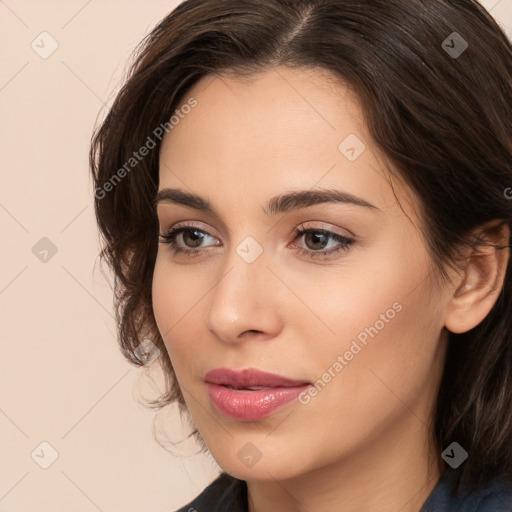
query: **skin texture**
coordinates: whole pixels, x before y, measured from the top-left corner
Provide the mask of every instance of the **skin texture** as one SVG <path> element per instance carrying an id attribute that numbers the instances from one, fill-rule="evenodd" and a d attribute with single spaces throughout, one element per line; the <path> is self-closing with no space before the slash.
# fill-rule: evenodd
<path id="1" fill-rule="evenodd" d="M 385 173 L 382 158 L 366 130 L 358 101 L 348 88 L 318 70 L 291 70 L 280 66 L 243 81 L 227 74 L 204 78 L 189 91 L 182 103 L 194 96 L 199 104 L 165 136 L 160 155 L 160 189 L 170 187 L 197 194 L 211 202 L 218 215 L 163 201 L 157 206 L 161 232 L 190 223 L 207 233 L 198 248 L 186 233 L 175 240 L 180 247 L 204 251 L 195 257 L 172 253 L 170 245 L 160 244 L 153 278 L 153 310 L 191 416 L 217 463 L 232 476 L 248 481 L 250 512 L 299 511 L 346 511 L 418 511 L 438 480 L 442 467 L 439 450 L 431 449 L 428 428 L 442 370 L 446 344 L 442 326 L 459 333 L 470 329 L 483 319 L 497 299 L 507 259 L 491 250 L 472 261 L 446 285 L 439 281 L 418 226 L 419 200 L 396 180 L 393 185 L 402 207 L 397 202 Z M 209 398 L 203 376 L 215 367 L 254 368 L 295 379 L 316 381 L 350 348 L 357 335 L 374 325 L 397 302 L 402 308 L 361 349 L 307 404 L 293 403 L 262 420 L 253 422 L 236 421 L 217 412 Z M 269 217 L 262 209 L 273 196 L 290 191 L 332 189 L 349 192 L 376 206 L 375 210 L 351 204 L 324 203 Z M 356 240 L 343 251 L 314 259 L 307 256 L 324 247 L 306 234 L 294 239 L 293 230 L 304 223 L 307 228 L 325 229 Z M 367 147 L 357 159 L 351 162 L 337 147 L 350 134 L 355 134 Z M 264 251 L 250 264 L 235 250 L 250 235 Z M 236 453 L 250 442 L 262 456 L 252 467 L 247 467 Z M 340 245 L 334 238 L 326 239 L 327 249 Z M 507 235 L 501 230 L 495 240 Z"/>

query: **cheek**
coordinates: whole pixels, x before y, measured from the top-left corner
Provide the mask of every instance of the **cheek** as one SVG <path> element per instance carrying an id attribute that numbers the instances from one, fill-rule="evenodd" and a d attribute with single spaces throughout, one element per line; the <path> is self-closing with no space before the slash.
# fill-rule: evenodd
<path id="1" fill-rule="evenodd" d="M 369 421 L 368 425 L 377 423 L 404 409 L 403 403 L 412 404 L 417 402 L 421 394 L 435 387 L 439 358 L 438 348 L 442 324 L 442 307 L 435 297 L 429 295 L 429 264 L 423 253 L 413 254 L 381 253 L 380 258 L 363 263 L 342 282 L 331 281 L 325 292 L 331 299 L 323 308 L 325 322 L 335 331 L 335 335 L 325 338 L 312 355 L 315 377 L 321 381 L 319 387 L 328 382 L 318 394 L 317 405 L 340 404 L 330 417 L 333 422 L 342 421 L 350 412 L 355 435 L 362 424 L 354 419 L 364 417 Z"/>
<path id="2" fill-rule="evenodd" d="M 201 284 L 201 280 L 189 272 L 185 272 L 172 267 L 166 260 L 166 256 L 163 251 L 158 254 L 155 266 L 152 287 L 152 296 L 154 316 L 159 330 L 172 361 L 177 363 L 175 368 L 179 370 L 181 360 L 186 357 L 194 357 L 194 347 L 199 347 L 200 337 L 194 335 L 193 328 L 199 326 L 197 317 L 199 310 L 200 301 L 207 291 Z M 194 343 L 186 342 L 194 338 Z"/>
<path id="3" fill-rule="evenodd" d="M 397 236 L 395 243 L 381 241 L 359 250 L 342 262 L 338 268 L 322 269 L 322 273 L 314 272 L 290 275 L 287 280 L 294 283 L 294 293 L 301 297 L 315 314 L 320 322 L 310 315 L 298 314 L 291 318 L 289 328 L 293 330 L 300 323 L 310 337 L 316 329 L 316 348 L 320 342 L 324 350 L 317 350 L 313 359 L 327 362 L 322 355 L 342 354 L 349 349 L 353 340 L 357 339 L 361 347 L 370 347 L 371 341 L 380 342 L 372 344 L 377 352 L 382 348 L 402 350 L 410 345 L 407 333 L 424 330 L 425 318 L 430 321 L 428 308 L 432 308 L 425 292 L 428 284 L 429 262 L 419 244 L 417 248 L 407 249 L 406 241 Z M 393 340 L 392 347 L 388 347 L 384 340 Z"/>
<path id="4" fill-rule="evenodd" d="M 302 356 L 309 361 L 310 377 L 314 379 L 317 394 L 302 402 L 295 419 L 302 425 L 300 431 L 315 432 L 316 438 L 330 440 L 317 445 L 309 455 L 314 461 L 334 460 L 342 454 L 363 446 L 402 421 L 411 421 L 414 429 L 423 429 L 422 422 L 426 424 L 430 405 L 438 378 L 441 360 L 437 351 L 440 329 L 441 308 L 434 299 L 428 300 L 427 288 L 429 280 L 421 281 L 429 273 L 419 257 L 416 268 L 388 262 L 396 260 L 383 258 L 380 268 L 377 262 L 367 268 L 373 271 L 362 274 L 354 271 L 343 283 L 331 281 L 323 290 L 332 300 L 323 302 L 323 319 L 337 334 L 321 338 L 315 335 L 315 329 L 310 326 L 304 339 L 309 345 Z M 304 450 L 301 435 L 298 431 L 296 436 L 290 435 L 289 442 Z M 311 301 L 321 295 L 308 296 Z M 333 442 L 339 449 L 333 450 Z"/>

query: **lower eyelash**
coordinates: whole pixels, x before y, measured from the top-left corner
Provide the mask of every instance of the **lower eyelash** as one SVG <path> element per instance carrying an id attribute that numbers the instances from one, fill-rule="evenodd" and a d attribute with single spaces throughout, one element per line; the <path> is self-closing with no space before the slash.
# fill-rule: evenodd
<path id="1" fill-rule="evenodd" d="M 322 229 L 310 228 L 306 229 L 296 229 L 293 234 L 295 240 L 305 234 L 312 233 L 321 233 L 339 242 L 338 246 L 330 249 L 315 251 L 297 247 L 297 251 L 301 254 L 312 259 L 331 255 L 339 252 L 348 250 L 349 246 L 354 242 L 354 240 L 330 231 Z M 209 235 L 208 233 L 193 226 L 181 226 L 177 228 L 171 228 L 167 233 L 158 235 L 162 238 L 161 243 L 169 244 L 174 254 L 180 253 L 190 256 L 196 256 L 202 253 L 207 248 L 191 249 L 183 248 L 177 245 L 176 238 L 179 234 L 185 231 L 197 231 Z"/>

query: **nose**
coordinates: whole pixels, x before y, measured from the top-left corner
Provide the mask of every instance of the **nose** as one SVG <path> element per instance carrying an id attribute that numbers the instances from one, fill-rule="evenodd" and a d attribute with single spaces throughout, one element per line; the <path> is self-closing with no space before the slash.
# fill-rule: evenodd
<path id="1" fill-rule="evenodd" d="M 281 313 L 283 305 L 279 303 L 278 283 L 274 275 L 267 267 L 268 262 L 264 252 L 254 261 L 249 264 L 233 249 L 226 262 L 221 275 L 208 296 L 209 303 L 205 321 L 206 328 L 210 331 L 219 339 L 227 343 L 239 343 L 244 340 L 251 339 L 268 340 L 278 335 L 282 327 L 282 320 Z"/>

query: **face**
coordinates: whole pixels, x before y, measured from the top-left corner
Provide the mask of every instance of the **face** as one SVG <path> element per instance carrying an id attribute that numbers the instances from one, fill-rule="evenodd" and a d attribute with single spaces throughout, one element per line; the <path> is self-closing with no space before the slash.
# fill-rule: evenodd
<path id="1" fill-rule="evenodd" d="M 383 159 L 369 137 L 357 99 L 346 86 L 317 71 L 275 68 L 245 81 L 226 75 L 204 78 L 190 90 L 181 106 L 195 98 L 194 108 L 177 108 L 183 114 L 164 139 L 161 151 L 158 213 L 161 235 L 182 227 L 159 246 L 153 281 L 154 313 L 192 419 L 217 462 L 228 473 L 245 480 L 287 479 L 340 462 L 360 454 L 376 454 L 380 445 L 424 438 L 440 375 L 444 355 L 440 338 L 447 296 L 433 280 L 433 267 L 417 225 L 418 200 L 404 185 L 393 183 L 401 208 L 384 173 Z M 182 194 L 199 196 L 203 203 L 193 202 Z M 286 201 L 276 201 L 275 197 L 296 192 Z M 279 376 L 272 378 L 245 369 L 251 369 Z"/>

